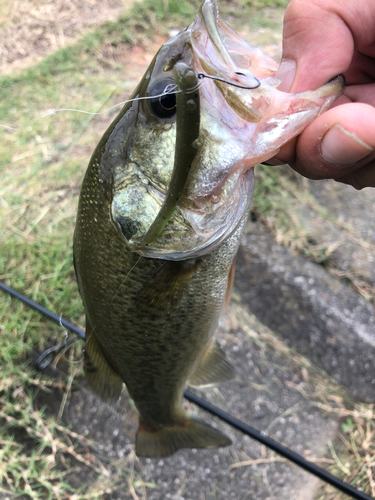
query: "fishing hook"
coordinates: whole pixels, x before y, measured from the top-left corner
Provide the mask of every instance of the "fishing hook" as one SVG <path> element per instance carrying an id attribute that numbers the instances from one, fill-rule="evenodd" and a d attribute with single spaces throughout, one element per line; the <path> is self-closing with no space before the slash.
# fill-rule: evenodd
<path id="1" fill-rule="evenodd" d="M 197 75 L 198 79 L 208 78 L 211 79 L 215 80 L 240 88 L 248 90 L 258 88 L 261 84 L 261 83 L 259 79 L 255 77 L 254 78 L 257 82 L 257 86 L 248 86 L 242 85 L 238 83 L 231 82 L 222 78 L 210 75 L 203 73 L 198 73 Z M 242 73 L 238 72 L 239 73 L 234 73 L 242 76 L 246 76 Z"/>

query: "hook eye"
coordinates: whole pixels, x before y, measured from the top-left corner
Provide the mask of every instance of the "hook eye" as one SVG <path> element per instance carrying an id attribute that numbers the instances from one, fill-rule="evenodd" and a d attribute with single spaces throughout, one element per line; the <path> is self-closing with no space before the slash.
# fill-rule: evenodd
<path id="1" fill-rule="evenodd" d="M 46 350 L 39 356 L 35 364 L 35 368 L 39 371 L 45 370 L 51 363 L 58 353 L 62 351 L 67 349 L 70 345 L 74 343 L 80 338 L 75 337 L 70 339 L 63 343 Z"/>

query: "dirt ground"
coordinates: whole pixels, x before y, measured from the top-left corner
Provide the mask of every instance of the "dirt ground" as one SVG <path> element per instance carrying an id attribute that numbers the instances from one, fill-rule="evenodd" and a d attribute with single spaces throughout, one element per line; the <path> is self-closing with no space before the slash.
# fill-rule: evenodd
<path id="1" fill-rule="evenodd" d="M 82 36 L 82 32 L 94 24 L 115 20 L 119 14 L 129 9 L 136 0 L 59 0 L 52 2 L 48 0 L 0 0 L 0 72 L 8 74 L 41 59 L 50 53 L 71 43 Z"/>

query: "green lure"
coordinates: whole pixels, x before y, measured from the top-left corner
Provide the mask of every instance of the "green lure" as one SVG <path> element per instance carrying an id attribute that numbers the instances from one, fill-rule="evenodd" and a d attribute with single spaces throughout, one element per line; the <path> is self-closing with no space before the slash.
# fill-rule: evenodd
<path id="1" fill-rule="evenodd" d="M 174 210 L 180 199 L 187 181 L 191 165 L 194 160 L 197 153 L 197 148 L 194 143 L 199 136 L 200 122 L 200 104 L 198 84 L 198 78 L 194 71 L 186 64 L 182 62 L 177 62 L 174 67 L 174 74 L 175 82 L 180 92 L 176 92 L 176 139 L 174 165 L 170 185 L 164 202 L 158 214 L 149 229 L 144 239 L 144 244 L 148 245 L 154 242 L 158 237 L 170 219 Z"/>

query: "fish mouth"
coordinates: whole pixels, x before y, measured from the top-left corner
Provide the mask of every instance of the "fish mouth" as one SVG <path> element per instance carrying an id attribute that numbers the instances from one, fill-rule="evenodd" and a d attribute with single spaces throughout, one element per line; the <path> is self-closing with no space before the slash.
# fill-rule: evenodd
<path id="1" fill-rule="evenodd" d="M 205 0 L 202 4 L 195 20 L 189 27 L 192 33 L 192 48 L 195 55 L 195 68 L 199 76 L 214 79 L 217 88 L 222 94 L 227 105 L 240 117 L 247 121 L 258 123 L 268 118 L 267 107 L 274 112 L 273 99 L 276 93 L 267 96 L 266 86 L 275 90 L 283 81 L 275 77 L 279 64 L 259 49 L 250 45 L 222 20 L 215 0 Z M 307 100 L 313 100 L 315 104 L 321 105 L 317 98 L 323 99 L 334 95 L 336 99 L 343 91 L 345 87 L 345 78 L 340 74 L 318 90 L 314 96 L 311 91 L 299 93 L 293 103 L 293 112 L 303 108 Z M 291 95 L 277 90 L 278 95 L 276 100 L 280 102 Z"/>
<path id="2" fill-rule="evenodd" d="M 200 61 L 207 74 L 212 77 L 217 77 L 229 84 L 237 85 L 241 87 L 250 89 L 256 88 L 261 84 L 248 68 L 238 66 L 229 52 L 223 40 L 225 33 L 230 33 L 231 38 L 238 39 L 237 42 L 243 43 L 243 40 L 234 32 L 220 19 L 218 7 L 214 0 L 206 0 L 201 4 L 197 18 L 191 27 L 193 31 L 193 38 L 196 40 L 203 36 L 206 30 L 207 38 L 211 45 L 212 55 L 215 54 L 216 58 L 208 57 L 204 57 L 200 56 Z M 204 72 L 200 74 L 204 77 Z"/>

